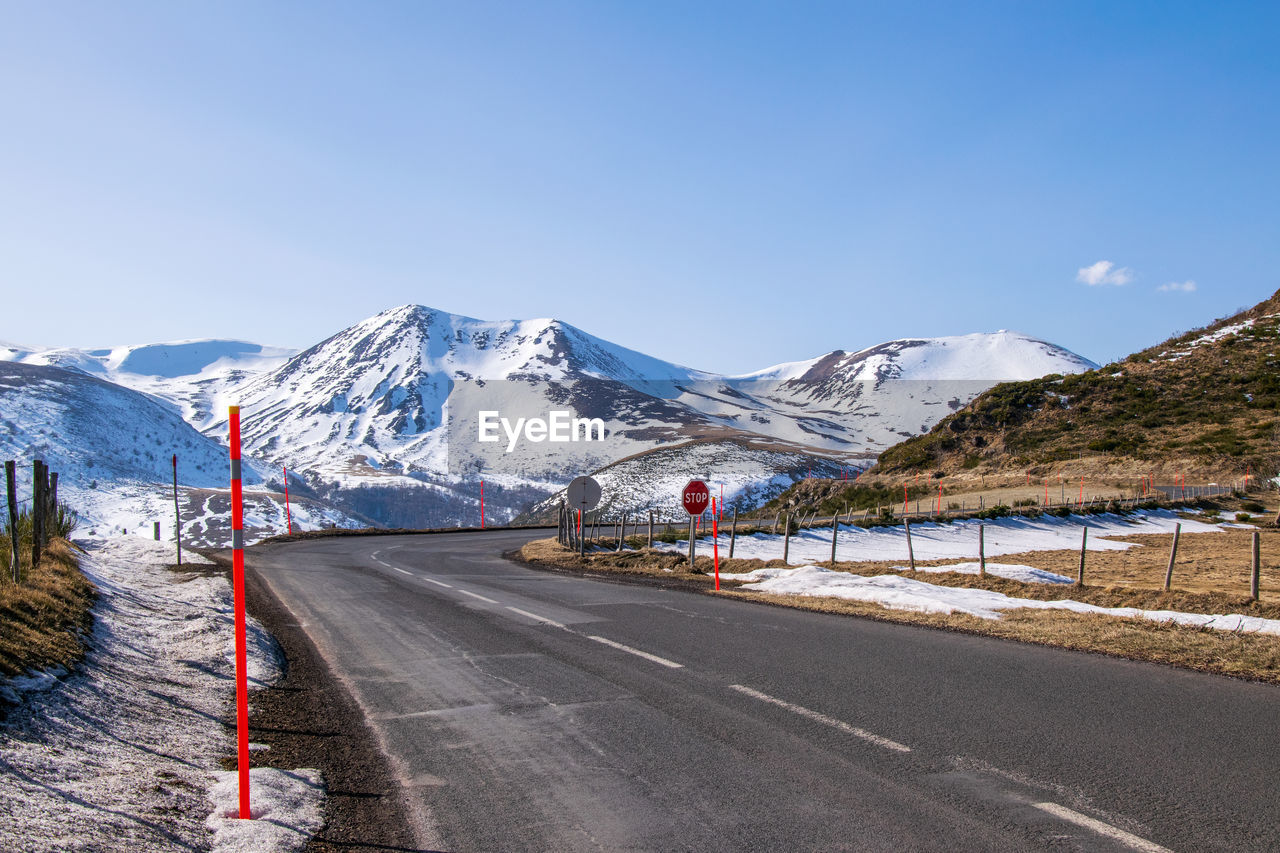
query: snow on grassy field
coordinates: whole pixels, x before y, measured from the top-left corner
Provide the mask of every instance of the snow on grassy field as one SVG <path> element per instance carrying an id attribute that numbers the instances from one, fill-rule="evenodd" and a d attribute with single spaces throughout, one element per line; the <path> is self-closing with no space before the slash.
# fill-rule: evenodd
<path id="1" fill-rule="evenodd" d="M 173 546 L 139 537 L 118 537 L 91 543 L 80 563 L 99 591 L 86 658 L 69 677 L 30 677 L 3 684 L 22 702 L 11 709 L 0 730 L 0 849 L 29 851 L 98 850 L 104 851 L 299 850 L 319 827 L 324 793 L 317 771 L 253 771 L 263 784 L 253 806 L 255 821 L 228 821 L 227 779 L 219 773 L 219 758 L 232 750 L 232 733 L 223 724 L 234 697 L 231 587 L 222 576 L 169 571 Z M 263 686 L 279 678 L 282 664 L 274 641 L 254 620 L 249 620 L 249 684 Z M 185 554 L 183 564 L 207 562 L 197 554 Z"/>
<path id="2" fill-rule="evenodd" d="M 1009 517 L 983 521 L 966 520 L 949 523 L 916 523 L 911 526 L 912 547 L 916 561 L 953 559 L 972 560 L 978 556 L 978 524 L 984 524 L 984 547 L 987 558 L 1036 551 L 1079 549 L 1083 526 L 1089 526 L 1088 551 L 1126 550 L 1133 544 L 1114 541 L 1106 537 L 1172 533 L 1176 524 L 1181 523 L 1183 533 L 1220 532 L 1221 526 L 1177 516 L 1174 512 L 1159 510 L 1128 516 L 1105 514 L 1061 518 L 1043 515 L 1036 518 Z M 901 526 L 868 528 L 841 524 L 837 537 L 837 560 L 851 562 L 906 561 L 908 554 L 905 529 Z M 831 553 L 831 531 L 829 527 L 804 530 L 791 535 L 787 561 L 793 565 L 829 561 Z M 783 535 L 757 534 L 737 537 L 734 554 L 736 558 L 771 560 L 783 558 Z M 688 551 L 688 540 L 654 546 L 683 553 Z M 722 525 L 719 540 L 720 553 L 728 554 L 729 536 Z M 698 551 L 707 554 L 712 544 L 710 538 L 698 540 Z"/>
<path id="3" fill-rule="evenodd" d="M 1063 609 L 1075 612 L 1141 619 L 1244 633 L 1280 634 L 1280 621 L 1236 614 L 1201 614 L 1162 610 L 1156 611 L 1133 608 L 1107 608 L 1070 600 L 1046 601 L 1013 597 L 989 590 L 939 586 L 895 575 L 861 576 L 814 566 L 805 566 L 797 568 L 760 570 L 773 573 L 758 582 L 743 585 L 741 589 L 769 594 L 837 598 L 877 603 L 891 609 L 943 614 L 962 613 L 986 619 L 999 619 L 1001 611 L 1020 608 Z"/>

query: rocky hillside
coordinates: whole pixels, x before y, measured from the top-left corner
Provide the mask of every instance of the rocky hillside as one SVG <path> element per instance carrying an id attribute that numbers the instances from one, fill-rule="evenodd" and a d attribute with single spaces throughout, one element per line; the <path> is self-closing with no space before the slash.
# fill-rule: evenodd
<path id="1" fill-rule="evenodd" d="M 1069 474 L 1128 480 L 1148 473 L 1168 482 L 1181 475 L 1197 481 L 1240 479 L 1248 471 L 1258 477 L 1275 477 L 1280 467 L 1280 292 L 1253 308 L 1136 353 L 1121 362 L 1077 374 L 996 385 L 921 436 L 900 443 L 883 453 L 871 474 L 897 478 L 919 472 L 973 480 L 980 477 Z"/>

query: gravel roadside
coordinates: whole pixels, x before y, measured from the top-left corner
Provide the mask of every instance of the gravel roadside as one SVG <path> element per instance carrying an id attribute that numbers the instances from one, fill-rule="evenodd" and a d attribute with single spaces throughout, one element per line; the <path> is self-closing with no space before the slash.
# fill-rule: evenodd
<path id="1" fill-rule="evenodd" d="M 324 827 L 305 848 L 310 853 L 335 853 L 339 851 L 426 851 L 417 845 L 398 786 L 357 703 L 335 677 L 290 612 L 274 596 L 250 565 L 246 573 L 246 599 L 248 611 L 277 639 L 287 659 L 286 675 L 278 685 L 252 695 L 249 739 L 271 746 L 262 756 L 274 766 L 320 768 L 328 784 Z M 228 757 L 228 768 L 234 767 L 234 756 Z"/>

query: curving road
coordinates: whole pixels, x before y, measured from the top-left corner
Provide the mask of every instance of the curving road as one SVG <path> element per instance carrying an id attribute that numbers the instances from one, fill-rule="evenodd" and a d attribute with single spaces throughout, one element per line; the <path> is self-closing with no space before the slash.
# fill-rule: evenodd
<path id="1" fill-rule="evenodd" d="M 401 537 L 338 538 L 252 548 L 249 562 L 304 628 L 334 671 L 346 682 L 396 766 L 417 818 L 420 844 L 432 849 L 467 851 L 1034 850 L 1280 850 L 1275 777 L 1280 765 L 1280 688 L 1098 656 L 856 619 L 761 606 L 690 593 L 540 572 L 510 562 L 499 555 L 546 532 L 505 531 Z"/>

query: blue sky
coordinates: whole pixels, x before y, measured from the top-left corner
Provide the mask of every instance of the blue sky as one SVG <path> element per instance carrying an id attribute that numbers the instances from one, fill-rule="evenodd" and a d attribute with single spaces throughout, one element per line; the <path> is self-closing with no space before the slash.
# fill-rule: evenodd
<path id="1" fill-rule="evenodd" d="M 0 3 L 0 282 L 0 339 L 33 345 L 95 346 L 201 337 L 227 337 L 304 347 L 386 307 L 411 302 L 487 319 L 553 316 L 628 347 L 703 369 L 734 373 L 901 337 L 1018 329 L 1105 362 L 1268 297 L 1280 286 L 1278 5 L 1246 3 L 1072 3 L 424 2 Z"/>

